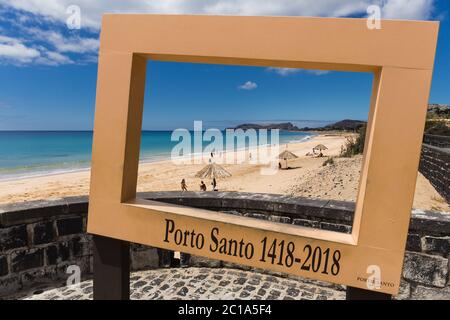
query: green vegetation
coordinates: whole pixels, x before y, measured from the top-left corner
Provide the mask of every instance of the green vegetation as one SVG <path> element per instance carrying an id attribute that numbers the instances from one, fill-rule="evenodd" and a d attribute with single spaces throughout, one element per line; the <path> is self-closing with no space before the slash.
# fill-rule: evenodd
<path id="1" fill-rule="evenodd" d="M 364 150 L 365 137 L 366 131 L 366 125 L 364 125 L 358 129 L 358 135 L 356 138 L 352 137 L 347 138 L 346 146 L 342 148 L 340 155 L 342 157 L 351 157 L 358 154 L 362 154 Z"/>
<path id="2" fill-rule="evenodd" d="M 428 134 L 446 136 L 450 136 L 450 128 L 446 123 L 445 121 L 440 120 L 436 120 L 433 118 L 429 119 L 427 119 L 425 126 L 425 133 Z"/>
<path id="3" fill-rule="evenodd" d="M 450 106 L 445 104 L 429 104 L 428 106 L 428 110 L 427 119 L 450 119 Z"/>
<path id="4" fill-rule="evenodd" d="M 342 157 L 351 157 L 358 154 L 362 154 L 364 150 L 365 137 L 366 131 L 366 124 L 358 130 L 358 137 L 348 137 L 345 145 L 342 149 L 340 155 Z M 439 135 L 444 136 L 450 136 L 450 128 L 446 121 L 441 119 L 439 120 L 432 116 L 427 119 L 425 126 L 425 134 Z"/>

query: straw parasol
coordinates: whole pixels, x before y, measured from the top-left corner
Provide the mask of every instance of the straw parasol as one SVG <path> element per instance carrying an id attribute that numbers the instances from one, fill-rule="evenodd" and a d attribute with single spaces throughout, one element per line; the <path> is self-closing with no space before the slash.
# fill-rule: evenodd
<path id="1" fill-rule="evenodd" d="M 323 151 L 321 150 L 325 150 L 329 149 L 325 146 L 326 145 L 320 144 L 315 147 L 313 148 L 316 150 Z"/>
<path id="2" fill-rule="evenodd" d="M 321 150 L 325 150 L 329 149 L 325 146 L 326 145 L 321 144 L 317 145 L 317 146 L 313 148 L 313 152 L 316 150 L 323 151 Z"/>
<path id="3" fill-rule="evenodd" d="M 287 163 L 288 159 L 293 159 L 298 158 L 298 156 L 288 150 L 286 150 L 279 154 L 278 158 L 286 161 L 286 168 L 288 167 Z"/>
<path id="4" fill-rule="evenodd" d="M 298 156 L 288 150 L 287 150 L 283 151 L 283 152 L 279 154 L 278 158 L 281 159 L 287 160 L 288 159 L 293 159 L 298 158 Z"/>
<path id="5" fill-rule="evenodd" d="M 229 172 L 221 166 L 215 163 L 210 163 L 202 169 L 196 173 L 195 177 L 202 178 L 221 178 L 230 177 L 231 173 Z"/>

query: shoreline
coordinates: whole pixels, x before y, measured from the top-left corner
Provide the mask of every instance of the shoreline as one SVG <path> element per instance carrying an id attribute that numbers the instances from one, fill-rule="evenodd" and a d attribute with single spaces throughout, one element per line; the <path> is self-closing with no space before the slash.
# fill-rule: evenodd
<path id="1" fill-rule="evenodd" d="M 330 156 L 337 156 L 350 133 L 339 134 L 323 133 L 307 139 L 301 142 L 280 144 L 278 152 L 284 151 L 285 147 L 299 157 L 289 161 L 290 170 L 277 170 L 274 174 L 266 175 L 261 171 L 269 165 L 251 163 L 248 154 L 255 151 L 251 148 L 232 152 L 233 159 L 245 159 L 245 163 L 233 164 L 220 164 L 233 175 L 229 178 L 217 179 L 219 191 L 227 191 L 282 194 L 302 197 L 317 198 L 330 200 L 355 201 L 357 192 L 362 161 L 362 156 L 356 156 L 352 158 L 335 158 L 335 165 L 323 166 L 324 161 Z M 70 196 L 88 195 L 90 186 L 90 168 L 73 172 L 63 173 L 58 173 L 6 181 L 0 181 L 0 204 L 47 199 L 57 199 Z M 189 190 L 194 191 L 199 190 L 200 181 L 204 180 L 208 191 L 212 190 L 211 179 L 204 179 L 196 178 L 195 174 L 209 163 L 209 155 L 188 156 L 189 163 L 177 164 L 170 159 L 139 163 L 137 192 L 152 191 L 167 191 L 180 190 L 180 181 L 185 178 Z M 418 209 L 439 211 L 450 213 L 450 207 L 424 177 L 419 172 L 414 201 L 414 208 Z M 322 158 L 307 156 L 317 144 L 323 144 L 328 147 Z M 219 163 L 216 154 L 214 162 Z M 221 157 L 225 157 L 224 151 Z"/>
<path id="2" fill-rule="evenodd" d="M 22 180 L 59 175 L 73 173 L 90 171 L 91 167 L 90 163 L 93 160 L 89 160 L 89 167 L 66 169 L 56 169 L 52 171 L 38 171 L 21 174 L 12 174 L 10 177 L 0 178 L 0 182 L 11 182 L 15 181 Z M 153 163 L 153 164 L 166 162 L 168 161 L 172 161 L 170 153 L 168 154 L 157 154 L 150 156 L 143 156 L 139 161 L 139 165 L 141 165 Z M 304 143 L 302 142 L 310 141 L 316 137 L 321 135 L 316 133 L 311 133 L 304 138 L 300 140 L 291 140 L 286 143 L 280 143 L 278 148 L 282 149 L 282 145 L 289 144 Z M 262 148 L 266 148 L 271 145 L 259 145 L 254 147 L 245 147 L 238 149 L 235 151 L 229 151 L 225 150 L 221 152 L 225 155 L 229 152 L 238 153 L 247 151 L 251 152 L 255 149 Z M 210 157 L 208 153 L 196 154 L 197 153 L 192 153 L 185 156 L 178 158 L 182 160 L 191 158 L 192 159 L 196 159 L 199 157 L 206 158 Z M 204 161 L 204 165 L 208 163 L 208 161 Z"/>

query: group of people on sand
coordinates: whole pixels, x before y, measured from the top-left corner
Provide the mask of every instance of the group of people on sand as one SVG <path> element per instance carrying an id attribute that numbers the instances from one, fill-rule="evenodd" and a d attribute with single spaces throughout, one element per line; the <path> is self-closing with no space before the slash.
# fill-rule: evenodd
<path id="1" fill-rule="evenodd" d="M 181 190 L 184 191 L 188 191 L 188 188 L 185 179 L 182 179 L 181 184 Z M 213 192 L 214 191 L 218 191 L 217 184 L 217 182 L 215 178 L 214 177 L 211 183 Z M 203 180 L 200 183 L 200 191 L 207 191 L 207 187 Z"/>
<path id="2" fill-rule="evenodd" d="M 305 156 L 321 157 L 324 157 L 323 153 L 320 151 L 320 153 L 318 154 L 314 152 L 313 153 L 309 152 L 306 153 Z"/>

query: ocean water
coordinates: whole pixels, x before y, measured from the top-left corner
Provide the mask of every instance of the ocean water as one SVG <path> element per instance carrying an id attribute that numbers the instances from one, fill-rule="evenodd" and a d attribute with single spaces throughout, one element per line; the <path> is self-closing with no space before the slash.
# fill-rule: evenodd
<path id="1" fill-rule="evenodd" d="M 92 131 L 0 131 L 0 180 L 5 180 L 83 170 L 89 169 L 91 157 L 92 137 Z M 179 141 L 171 141 L 172 131 L 142 131 L 140 159 L 143 162 L 151 162 L 170 159 L 172 149 Z M 279 138 L 279 144 L 285 144 L 291 142 L 300 142 L 311 138 L 312 134 L 304 132 L 292 132 L 280 131 Z M 261 139 L 258 135 L 258 144 L 270 144 L 270 133 L 267 133 L 268 140 Z M 209 144 L 209 141 L 203 141 L 203 147 Z M 226 147 L 226 140 L 222 144 Z"/>

